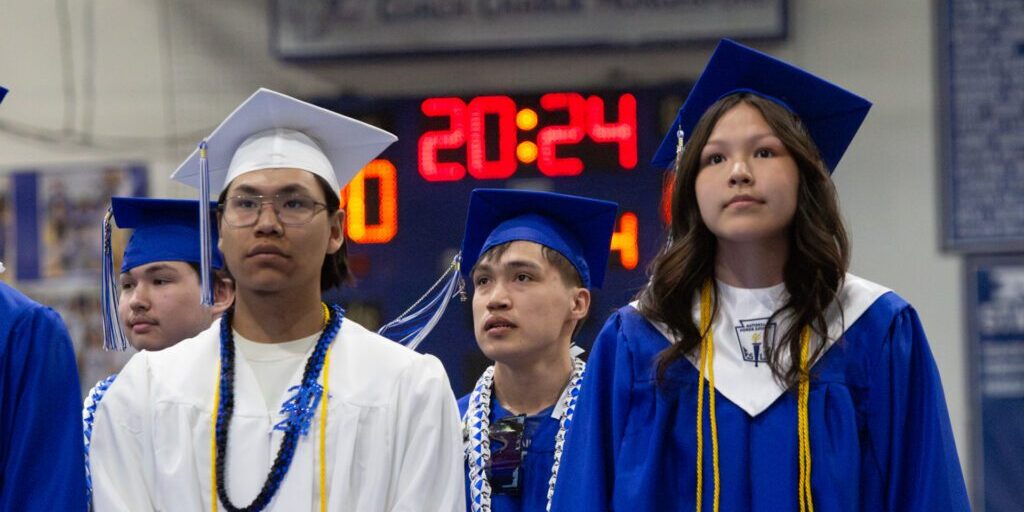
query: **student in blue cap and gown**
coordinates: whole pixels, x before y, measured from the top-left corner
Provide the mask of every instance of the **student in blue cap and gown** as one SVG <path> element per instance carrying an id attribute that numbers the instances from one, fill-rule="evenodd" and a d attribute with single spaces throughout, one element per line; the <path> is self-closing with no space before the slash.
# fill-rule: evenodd
<path id="1" fill-rule="evenodd" d="M 78 417 L 80 393 L 75 357 L 67 330 L 58 313 L 33 301 L 5 283 L 0 282 L 0 505 L 4 511 L 78 511 L 86 509 L 85 478 L 82 471 L 83 453 Z M 8 91 L 0 86 L 0 103 Z M 6 271 L 1 261 L 0 272 Z"/>
<path id="2" fill-rule="evenodd" d="M 591 288 L 602 284 L 617 212 L 616 203 L 555 193 L 509 190 L 477 189 L 471 195 L 462 250 L 461 270 L 473 285 L 472 303 L 474 332 L 479 349 L 494 362 L 479 379 L 473 391 L 458 401 L 467 440 L 466 460 L 468 510 L 502 512 L 547 510 L 556 479 L 563 439 L 571 421 L 585 365 L 573 352 L 572 339 L 589 312 Z"/>
<path id="3" fill-rule="evenodd" d="M 158 351 L 194 336 L 207 329 L 233 301 L 233 286 L 223 267 L 219 252 L 213 250 L 211 263 L 217 277 L 213 282 L 215 303 L 208 307 L 201 304 L 201 286 L 199 268 L 201 261 L 198 202 L 188 200 L 112 197 L 109 217 L 104 223 L 104 264 L 106 271 L 104 285 L 104 322 L 105 346 L 108 350 L 126 350 L 128 344 L 138 350 Z M 85 445 L 87 481 L 90 475 L 89 459 L 90 441 L 96 412 L 106 392 L 115 381 L 117 374 L 113 374 L 95 385 L 86 396 L 83 412 L 83 428 Z M 113 274 L 110 219 L 114 221 L 118 228 L 134 229 L 123 253 L 119 277 Z M 215 224 L 212 228 L 212 239 L 217 240 Z M 91 480 L 87 486 L 91 494 Z"/>
<path id="4" fill-rule="evenodd" d="M 344 282 L 347 274 L 343 246 L 343 212 L 339 210 L 341 188 L 396 138 L 388 132 L 263 88 L 237 108 L 171 177 L 219 196 L 219 247 L 235 285 L 235 302 L 207 331 L 162 351 L 137 353 L 121 372 L 97 412 L 92 444 L 93 499 L 98 510 L 319 510 L 363 512 L 425 510 L 446 512 L 463 510 L 460 429 L 456 403 L 443 368 L 436 358 L 415 353 L 348 320 L 339 306 L 322 303 L 321 293 Z"/>
<path id="5" fill-rule="evenodd" d="M 868 101 L 770 56 L 727 40 L 721 42 L 684 104 L 653 162 L 666 168 L 676 160 L 670 241 L 652 263 L 650 281 L 636 301 L 610 316 L 594 345 L 551 509 L 558 511 L 919 511 L 963 511 L 969 507 L 938 371 L 916 312 L 905 300 L 882 286 L 847 273 L 849 248 L 830 175 L 870 108 Z"/>

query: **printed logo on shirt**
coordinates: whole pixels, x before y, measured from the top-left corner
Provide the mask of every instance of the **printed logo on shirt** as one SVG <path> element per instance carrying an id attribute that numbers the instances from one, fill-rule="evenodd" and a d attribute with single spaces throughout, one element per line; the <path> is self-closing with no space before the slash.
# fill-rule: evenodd
<path id="1" fill-rule="evenodd" d="M 776 322 L 769 323 L 769 318 L 752 319 L 740 320 L 740 324 L 735 329 L 740 350 L 744 361 L 751 363 L 756 367 L 761 363 L 767 362 L 767 347 L 775 344 Z"/>

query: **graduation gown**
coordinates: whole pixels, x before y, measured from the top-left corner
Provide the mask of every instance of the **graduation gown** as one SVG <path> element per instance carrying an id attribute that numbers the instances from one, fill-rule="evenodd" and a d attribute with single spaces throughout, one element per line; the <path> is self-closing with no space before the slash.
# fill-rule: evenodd
<path id="1" fill-rule="evenodd" d="M 462 442 L 456 403 L 441 363 L 433 356 L 418 354 L 345 319 L 330 352 L 326 450 L 327 509 L 333 511 L 463 511 Z M 220 319 L 199 335 L 160 352 L 140 352 L 126 365 L 97 408 L 90 456 L 95 507 L 97 511 L 211 510 L 211 422 L 219 352 Z M 240 354 L 236 355 L 235 408 L 229 431 L 226 467 L 226 488 L 233 502 L 240 507 L 250 503 L 262 487 L 284 434 L 272 428 L 283 419 L 279 404 L 268 409 L 252 370 Z M 307 435 L 300 440 L 290 468 L 268 510 L 319 511 L 320 417 L 319 407 Z M 303 369 L 300 365 L 288 386 L 300 384 Z"/>
<path id="2" fill-rule="evenodd" d="M 812 468 L 811 485 L 815 512 L 892 511 L 961 511 L 970 509 L 938 373 L 916 311 L 895 293 L 887 292 L 875 298 L 857 318 L 847 318 L 845 333 L 813 367 L 809 398 L 809 422 Z M 662 387 L 655 380 L 655 357 L 671 343 L 664 334 L 630 305 L 611 315 L 597 338 L 582 385 L 580 401 L 568 436 L 553 503 L 553 511 L 693 511 L 695 506 L 696 406 L 699 372 L 690 361 L 682 360 L 671 366 Z M 796 512 L 798 475 L 797 394 L 792 390 L 783 393 L 753 417 L 716 390 L 720 475 L 720 511 Z M 713 482 L 710 425 L 705 401 L 703 510 L 712 510 Z"/>
<path id="3" fill-rule="evenodd" d="M 50 308 L 37 304 L 4 283 L 0 283 L 0 511 L 77 511 L 86 509 L 83 444 L 78 416 L 81 392 L 71 340 L 59 315 Z"/>
<path id="4" fill-rule="evenodd" d="M 547 494 L 552 467 L 555 447 L 555 438 L 559 429 L 558 406 L 556 405 L 537 415 L 527 417 L 524 429 L 523 442 L 526 447 L 520 475 L 522 487 L 520 496 L 511 496 L 504 494 L 492 494 L 492 512 L 521 512 L 544 511 L 547 503 Z M 513 414 L 503 408 L 497 400 L 492 397 L 489 419 L 491 424 L 505 417 Z M 465 466 L 466 498 L 466 509 L 471 511 L 469 484 L 470 486 L 468 462 Z M 468 408 L 470 395 L 466 395 L 458 401 L 460 416 L 464 416 Z"/>

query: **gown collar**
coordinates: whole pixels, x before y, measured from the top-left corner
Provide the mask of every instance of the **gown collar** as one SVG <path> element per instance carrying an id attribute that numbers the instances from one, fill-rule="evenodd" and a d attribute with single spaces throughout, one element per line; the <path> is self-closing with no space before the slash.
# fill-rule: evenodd
<path id="1" fill-rule="evenodd" d="M 753 417 L 768 409 L 787 389 L 775 379 L 761 352 L 753 350 L 754 336 L 764 333 L 764 320 L 770 315 L 771 305 L 784 303 L 784 295 L 772 288 L 749 290 L 727 287 L 719 283 L 719 287 L 724 290 L 722 299 L 736 306 L 759 304 L 769 315 L 753 315 L 762 318 L 746 319 L 742 312 L 729 312 L 724 305 L 715 319 L 714 326 L 715 357 L 714 363 L 716 391 Z M 838 302 L 833 303 L 826 313 L 830 332 L 821 355 L 826 353 L 851 325 L 856 322 L 878 298 L 892 290 L 850 274 L 846 274 Z M 774 320 L 775 325 L 769 327 L 769 337 L 774 330 L 776 338 L 784 332 L 790 319 L 783 316 Z M 671 344 L 677 341 L 666 324 L 647 319 Z M 686 357 L 695 368 L 699 368 L 698 354 L 691 354 Z M 695 301 L 694 320 L 699 322 L 699 301 Z M 727 317 L 730 325 L 723 325 L 722 317 Z M 812 344 L 821 343 L 821 339 L 812 339 Z M 638 302 L 631 302 L 631 306 L 636 310 Z"/>

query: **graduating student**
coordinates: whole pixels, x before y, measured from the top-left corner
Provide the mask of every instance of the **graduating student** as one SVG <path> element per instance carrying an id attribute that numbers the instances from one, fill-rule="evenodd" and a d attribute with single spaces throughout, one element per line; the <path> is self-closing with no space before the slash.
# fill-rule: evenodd
<path id="1" fill-rule="evenodd" d="M 363 166 L 396 139 L 392 134 L 278 93 L 260 89 L 210 134 L 209 148 L 193 154 L 172 177 L 192 185 L 200 185 L 199 164 L 209 165 L 211 191 L 219 194 L 220 250 L 235 282 L 235 303 L 211 327 L 196 337 L 159 352 L 142 352 L 132 358 L 102 402 L 93 435 L 92 465 L 97 510 L 204 510 L 463 511 L 460 433 L 456 403 L 439 360 L 406 349 L 347 320 L 341 307 L 321 303 L 321 293 L 346 279 L 339 191 Z"/>
<path id="2" fill-rule="evenodd" d="M 49 510 L 76 511 L 86 509 L 85 479 L 82 471 L 83 451 L 77 419 L 80 395 L 80 389 L 72 344 L 64 323 L 55 311 L 37 303 L 0 281 L 0 435 L 0 510 L 36 511 Z M 0 86 L 0 103 L 8 91 Z M 6 270 L 0 261 L 0 273 Z"/>
<path id="3" fill-rule="evenodd" d="M 109 321 L 106 341 L 111 349 L 124 349 L 126 341 L 138 350 L 158 351 L 204 331 L 231 304 L 234 295 L 229 276 L 222 272 L 214 282 L 215 304 L 205 308 L 200 303 L 201 292 L 200 271 L 201 257 L 198 202 L 189 200 L 113 197 L 111 201 L 111 217 L 119 228 L 134 229 L 123 254 L 119 281 L 111 284 L 118 298 L 115 311 L 108 311 L 104 318 Z M 218 250 L 211 251 L 211 267 L 216 271 L 223 271 L 223 261 Z M 212 241 L 218 240 L 216 225 L 211 225 Z M 110 251 L 105 247 L 105 256 L 112 267 Z"/>
<path id="4" fill-rule="evenodd" d="M 619 310 L 608 321 L 594 344 L 552 506 L 555 511 L 940 511 L 968 510 L 967 498 L 938 372 L 917 314 L 907 302 L 885 287 L 847 273 L 849 248 L 830 175 L 871 106 L 866 100 L 783 62 L 730 41 L 722 41 L 691 92 L 655 158 L 656 165 L 676 164 L 670 243 L 653 261 L 651 280 L 636 302 Z"/>
<path id="5" fill-rule="evenodd" d="M 201 260 L 198 201 L 119 197 L 112 197 L 109 217 L 104 223 L 104 299 L 105 347 L 111 350 L 126 350 L 128 342 L 137 350 L 159 351 L 202 332 L 231 304 L 234 295 L 232 283 L 226 274 L 220 273 L 214 283 L 214 305 L 202 306 L 199 267 Z M 85 444 L 87 481 L 90 476 L 89 455 L 95 412 L 117 375 L 113 374 L 95 385 L 86 396 L 83 412 L 83 428 Z M 119 280 L 115 282 L 110 240 L 110 220 L 114 220 L 119 228 L 134 229 L 123 254 Z M 215 271 L 222 272 L 223 264 L 219 252 L 213 250 L 211 264 Z M 215 226 L 211 226 L 213 240 L 217 239 Z"/>
<path id="6" fill-rule="evenodd" d="M 495 363 L 483 373 L 472 392 L 458 401 L 468 439 L 466 455 L 468 509 L 472 511 L 539 511 L 547 509 L 557 476 L 563 441 L 572 417 L 585 364 L 571 353 L 571 339 L 589 312 L 591 287 L 602 284 L 617 212 L 616 203 L 560 194 L 528 191 L 478 189 L 472 192 L 462 250 L 462 269 L 473 285 L 474 334 L 481 351 Z"/>

